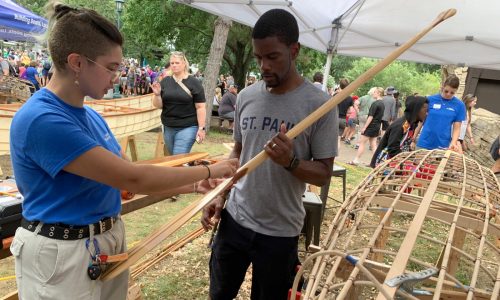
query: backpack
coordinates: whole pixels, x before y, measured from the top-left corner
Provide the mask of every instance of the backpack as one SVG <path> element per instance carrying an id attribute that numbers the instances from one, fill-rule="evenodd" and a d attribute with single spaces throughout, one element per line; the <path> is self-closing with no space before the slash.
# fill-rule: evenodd
<path id="1" fill-rule="evenodd" d="M 43 68 L 48 71 L 49 69 L 50 71 L 51 65 L 49 61 L 48 61 L 47 61 L 43 64 Z"/>

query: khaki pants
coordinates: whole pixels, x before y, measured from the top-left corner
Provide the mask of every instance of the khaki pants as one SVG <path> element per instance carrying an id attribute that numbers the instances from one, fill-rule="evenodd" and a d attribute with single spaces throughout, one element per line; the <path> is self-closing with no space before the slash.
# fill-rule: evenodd
<path id="1" fill-rule="evenodd" d="M 39 299 L 54 300 L 58 299 L 65 300 L 96 300 L 100 299 L 113 300 L 125 300 L 127 295 L 129 271 L 127 271 L 112 280 L 104 282 L 99 280 L 91 281 L 87 274 L 87 268 L 91 262 L 90 255 L 85 244 L 87 239 L 73 240 L 68 241 L 51 239 L 19 227 L 16 232 L 15 237 L 11 245 L 10 249 L 15 258 L 16 279 L 20 299 L 26 300 Z M 94 236 L 98 243 L 101 254 L 112 255 L 125 252 L 126 248 L 124 224 L 120 218 L 114 225 L 112 229 L 102 234 Z"/>

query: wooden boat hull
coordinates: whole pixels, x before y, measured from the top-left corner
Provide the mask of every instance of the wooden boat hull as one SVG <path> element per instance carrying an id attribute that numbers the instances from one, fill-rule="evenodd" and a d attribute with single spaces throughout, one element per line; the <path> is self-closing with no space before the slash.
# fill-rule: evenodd
<path id="1" fill-rule="evenodd" d="M 398 292 L 404 299 L 409 298 L 408 287 L 417 299 L 464 299 L 499 299 L 500 285 L 500 244 L 500 184 L 491 171 L 474 161 L 454 152 L 438 150 L 431 151 L 420 150 L 412 153 L 402 153 L 377 167 L 351 194 L 338 211 L 326 236 L 314 248 L 319 251 L 309 256 L 295 279 L 293 293 L 302 274 L 305 274 L 306 288 L 302 292 L 303 299 L 384 299 L 394 299 Z M 400 286 L 396 280 L 407 280 L 407 286 Z"/>
<path id="2" fill-rule="evenodd" d="M 156 128 L 161 125 L 160 115 L 162 111 L 152 106 L 152 100 L 153 94 L 149 94 L 141 96 L 108 100 L 94 100 L 86 101 L 85 104 L 91 107 L 103 116 L 114 135 L 117 140 Z M 10 153 L 10 149 L 9 145 L 10 139 L 9 135 L 12 118 L 22 104 L 17 103 L 13 104 L 6 104 L 0 105 L 0 155 L 5 155 Z"/>

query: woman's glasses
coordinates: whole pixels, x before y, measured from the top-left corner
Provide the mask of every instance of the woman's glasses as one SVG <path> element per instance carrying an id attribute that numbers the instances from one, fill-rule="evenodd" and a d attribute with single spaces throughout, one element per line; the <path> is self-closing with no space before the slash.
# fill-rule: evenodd
<path id="1" fill-rule="evenodd" d="M 121 71 L 119 70 L 111 70 L 104 66 L 92 60 L 85 56 L 85 57 L 88 61 L 93 63 L 102 68 L 112 75 L 112 79 L 111 79 L 113 82 L 117 80 L 121 75 Z"/>

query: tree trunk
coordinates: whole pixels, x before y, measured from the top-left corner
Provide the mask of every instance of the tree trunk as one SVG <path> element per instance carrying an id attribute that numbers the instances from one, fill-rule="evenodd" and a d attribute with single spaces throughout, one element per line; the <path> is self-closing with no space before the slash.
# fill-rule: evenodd
<path id="1" fill-rule="evenodd" d="M 230 19 L 222 17 L 218 17 L 215 22 L 215 27 L 214 34 L 206 67 L 204 74 L 203 86 L 206 99 L 206 108 L 207 112 L 206 117 L 206 130 L 209 131 L 210 127 L 211 114 L 213 105 L 213 99 L 215 94 L 215 90 L 221 64 L 230 27 L 231 27 L 232 23 Z"/>

